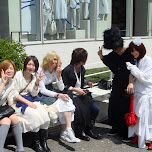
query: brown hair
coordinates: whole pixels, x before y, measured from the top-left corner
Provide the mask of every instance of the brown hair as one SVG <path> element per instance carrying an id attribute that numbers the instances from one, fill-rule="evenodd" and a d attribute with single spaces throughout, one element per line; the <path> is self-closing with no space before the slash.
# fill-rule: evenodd
<path id="1" fill-rule="evenodd" d="M 139 60 L 145 56 L 146 52 L 146 50 L 144 44 L 142 43 L 138 46 L 133 43 L 133 40 L 129 45 L 129 51 L 132 52 L 134 51 L 134 49 L 139 52 L 139 57 L 136 59 Z"/>
<path id="2" fill-rule="evenodd" d="M 4 72 L 8 69 L 10 65 L 12 65 L 14 69 L 14 73 L 13 78 L 15 76 L 16 72 L 16 68 L 14 62 L 10 60 L 5 60 L 1 62 L 0 65 L 0 77 L 1 79 L 1 74 L 2 68 Z"/>
<path id="3" fill-rule="evenodd" d="M 73 50 L 71 59 L 71 63 L 72 65 L 77 64 L 81 62 L 85 63 L 87 59 L 88 54 L 86 50 L 82 48 L 75 48 L 77 49 Z"/>

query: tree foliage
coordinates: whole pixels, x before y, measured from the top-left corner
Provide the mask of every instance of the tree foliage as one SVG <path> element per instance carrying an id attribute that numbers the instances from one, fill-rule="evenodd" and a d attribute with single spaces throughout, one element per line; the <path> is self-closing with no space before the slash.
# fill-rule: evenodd
<path id="1" fill-rule="evenodd" d="M 2 39 L 0 39 L 0 62 L 7 59 L 10 60 L 14 61 L 15 65 L 16 65 L 16 69 L 19 70 L 23 68 L 23 63 L 24 61 L 27 56 L 26 52 L 25 54 L 25 48 L 24 50 L 25 46 L 20 42 L 16 42 L 12 40 Z"/>

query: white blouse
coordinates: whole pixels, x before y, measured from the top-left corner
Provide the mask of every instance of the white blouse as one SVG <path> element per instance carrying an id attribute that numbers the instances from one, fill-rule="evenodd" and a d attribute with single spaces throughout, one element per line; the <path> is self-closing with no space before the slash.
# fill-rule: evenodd
<path id="1" fill-rule="evenodd" d="M 6 102 L 13 101 L 13 96 L 14 96 L 12 91 L 13 91 L 14 88 L 13 81 L 14 80 L 10 79 L 8 84 L 4 87 L 0 95 L 0 106 L 3 105 L 7 104 L 6 103 Z M 2 79 L 0 77 L 0 85 L 2 83 Z"/>
<path id="2" fill-rule="evenodd" d="M 43 73 L 46 74 L 40 82 L 39 85 L 40 93 L 47 96 L 54 97 L 56 93 L 56 92 L 48 90 L 49 89 L 46 89 L 45 85 L 52 84 L 50 83 L 56 82 L 59 90 L 62 91 L 64 90 L 64 84 L 62 79 L 60 80 L 58 80 L 56 74 L 55 69 L 50 75 L 49 71 L 45 71 L 45 70 L 39 69 L 38 74 L 39 74 L 41 70 L 42 70 Z"/>
<path id="3" fill-rule="evenodd" d="M 15 87 L 14 92 L 14 97 L 16 98 L 18 96 L 19 92 L 20 92 L 26 87 L 30 80 L 26 80 L 23 75 L 23 71 L 18 71 L 15 76 L 14 79 L 14 83 Z M 37 96 L 39 91 L 39 87 L 36 91 L 34 88 L 36 80 L 36 75 L 33 75 L 33 79 L 32 80 L 28 86 L 21 94 L 22 95 L 29 95 L 29 94 L 33 96 Z"/>
<path id="4" fill-rule="evenodd" d="M 148 56 L 144 56 L 139 62 L 139 64 L 133 65 L 129 63 L 127 63 L 128 67 L 127 67 L 131 72 L 134 77 L 135 77 L 134 82 L 134 92 L 138 92 L 143 94 L 147 94 L 151 95 L 152 89 L 152 59 Z"/>

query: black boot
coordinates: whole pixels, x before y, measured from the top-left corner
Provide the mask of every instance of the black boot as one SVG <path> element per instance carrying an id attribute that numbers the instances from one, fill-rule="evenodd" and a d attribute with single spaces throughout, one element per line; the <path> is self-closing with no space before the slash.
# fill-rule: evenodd
<path id="1" fill-rule="evenodd" d="M 51 152 L 51 151 L 48 146 L 46 140 L 47 142 L 48 134 L 48 130 L 42 129 L 40 131 L 41 140 L 41 144 L 43 148 L 46 152 Z"/>
<path id="2" fill-rule="evenodd" d="M 45 152 L 45 151 L 41 145 L 40 140 L 40 132 L 33 132 L 33 138 L 34 142 L 33 140 L 33 146 L 32 146 L 35 151 L 38 152 Z"/>

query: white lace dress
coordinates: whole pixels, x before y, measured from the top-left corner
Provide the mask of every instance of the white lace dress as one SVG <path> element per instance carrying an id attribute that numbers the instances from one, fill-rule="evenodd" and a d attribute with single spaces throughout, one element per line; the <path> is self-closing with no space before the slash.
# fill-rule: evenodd
<path id="1" fill-rule="evenodd" d="M 36 132 L 40 129 L 47 129 L 50 123 L 50 119 L 48 113 L 45 108 L 39 101 L 36 101 L 33 103 L 37 105 L 37 108 L 35 109 L 28 107 L 26 109 L 24 114 L 21 113 L 21 107 L 16 107 L 16 104 L 13 106 L 15 110 L 16 114 L 18 117 L 22 127 L 22 131 L 25 133 L 31 131 Z M 23 77 L 23 73 L 22 71 L 18 71 L 15 76 L 14 81 L 15 88 L 14 91 L 14 97 L 16 98 L 21 90 L 23 90 L 26 86 L 30 80 L 28 81 Z M 35 83 L 36 79 L 36 78 L 33 74 L 33 78 L 32 80 L 26 89 L 20 94 L 23 95 L 27 95 L 31 94 L 33 96 L 37 96 L 39 90 L 35 91 L 34 88 Z"/>
<path id="2" fill-rule="evenodd" d="M 134 126 L 129 127 L 129 137 L 136 135 L 134 134 L 138 135 L 138 144 L 139 148 L 145 148 L 145 141 L 147 140 L 152 141 L 152 61 L 150 57 L 146 56 L 144 56 L 140 61 L 138 65 L 137 66 L 135 65 L 129 64 L 127 68 L 131 71 L 132 75 L 135 77 L 134 82 L 134 109 L 138 119 L 137 120 L 137 124 Z"/>

